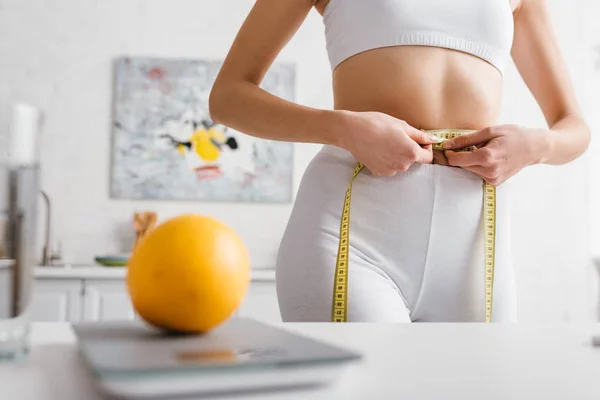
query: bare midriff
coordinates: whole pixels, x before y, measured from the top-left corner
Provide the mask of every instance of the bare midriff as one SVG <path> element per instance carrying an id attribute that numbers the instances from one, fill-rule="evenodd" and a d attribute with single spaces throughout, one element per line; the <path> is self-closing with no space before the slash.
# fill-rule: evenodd
<path id="1" fill-rule="evenodd" d="M 400 46 L 371 50 L 354 56 L 342 62 L 333 72 L 334 108 L 355 111 L 377 111 L 386 113 L 403 120 L 418 129 L 441 129 L 445 128 L 478 129 L 491 125 L 497 121 L 501 103 L 502 77 L 498 70 L 486 62 L 471 55 L 448 49 L 418 46 Z"/>
<path id="2" fill-rule="evenodd" d="M 376 111 L 388 114 L 405 121 L 412 126 L 419 129 L 480 129 L 496 124 L 499 116 L 502 92 L 502 75 L 494 66 L 481 59 L 466 53 L 443 48 L 420 46 L 395 46 L 369 50 L 353 56 L 340 63 L 333 71 L 334 108 L 355 111 Z M 440 164 L 445 161 L 435 157 Z"/>
<path id="3" fill-rule="evenodd" d="M 342 62 L 333 72 L 334 108 L 355 111 L 376 111 L 388 114 L 405 121 L 413 127 L 426 130 L 435 129 L 462 129 L 477 130 L 496 124 L 500 112 L 502 89 L 502 76 L 497 69 L 485 61 L 465 53 L 440 48 L 417 46 L 398 46 L 371 50 L 354 56 Z M 434 163 L 447 164 L 443 154 L 434 154 Z"/>

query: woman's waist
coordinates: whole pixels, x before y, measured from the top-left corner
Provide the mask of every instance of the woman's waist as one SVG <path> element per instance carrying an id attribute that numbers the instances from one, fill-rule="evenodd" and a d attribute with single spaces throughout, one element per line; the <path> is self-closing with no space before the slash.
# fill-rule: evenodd
<path id="1" fill-rule="evenodd" d="M 400 183 L 403 179 L 411 177 L 420 177 L 425 179 L 434 181 L 439 180 L 455 180 L 459 183 L 464 180 L 475 181 L 481 185 L 482 179 L 475 174 L 462 168 L 449 166 L 433 163 L 428 164 L 418 163 L 413 163 L 406 172 L 398 172 L 394 177 L 375 177 L 371 175 L 367 168 L 363 170 L 362 174 L 387 184 Z M 320 151 L 313 160 L 311 164 L 310 169 L 314 171 L 316 176 L 323 174 L 327 175 L 331 171 L 335 170 L 334 174 L 340 174 L 340 170 L 344 176 L 351 176 L 358 162 L 352 153 L 344 149 L 330 145 L 324 145 Z M 448 131 L 456 132 L 458 130 L 440 130 L 441 132 Z"/>
<path id="2" fill-rule="evenodd" d="M 434 130 L 441 128 L 454 129 L 479 130 L 496 124 L 499 116 L 499 106 L 485 100 L 456 95 L 445 95 L 441 93 L 419 94 L 399 94 L 390 95 L 386 94 L 372 95 L 367 91 L 362 91 L 360 95 L 352 96 L 336 96 L 334 108 L 344 110 L 359 112 L 367 111 L 384 113 L 406 122 L 415 129 Z"/>
<path id="3" fill-rule="evenodd" d="M 353 182 L 352 196 L 367 196 L 372 203 L 380 205 L 393 204 L 395 209 L 405 199 L 420 199 L 414 201 L 425 201 L 428 197 L 435 196 L 436 201 L 450 204 L 456 207 L 456 212 L 481 212 L 481 206 L 484 195 L 484 180 L 476 174 L 462 168 L 431 164 L 414 163 L 407 171 L 399 172 L 395 176 L 381 177 L 372 175 L 367 169 L 363 169 L 356 177 Z M 357 162 L 351 153 L 341 148 L 325 145 L 309 165 L 302 178 L 299 195 L 303 198 L 313 198 L 313 196 L 332 196 L 332 201 L 339 207 L 353 175 Z M 504 210 L 510 197 L 511 185 L 507 182 L 496 188 L 496 201 Z"/>
<path id="4" fill-rule="evenodd" d="M 354 111 L 375 111 L 382 112 L 403 120 L 418 129 L 456 128 L 479 129 L 496 124 L 501 107 L 502 81 L 494 69 L 473 60 L 460 58 L 462 64 L 457 66 L 458 60 L 443 58 L 437 62 L 432 62 L 429 57 L 418 57 L 412 53 L 414 60 L 409 57 L 395 59 L 395 52 L 381 59 L 377 52 L 369 52 L 343 63 L 335 72 L 333 78 L 334 108 Z M 465 68 L 460 65 L 470 62 L 475 64 Z"/>
<path id="5" fill-rule="evenodd" d="M 418 162 L 413 164 L 405 174 L 400 173 L 400 176 L 413 175 L 419 175 L 429 177 L 437 176 L 450 178 L 453 177 L 481 180 L 476 174 L 458 167 L 454 167 L 449 165 L 442 147 L 443 141 L 476 132 L 476 129 L 451 128 L 444 128 L 440 129 L 422 129 L 426 132 L 441 139 L 439 143 L 433 145 L 433 158 L 431 163 L 423 164 Z M 357 161 L 353 154 L 348 150 L 331 145 L 324 145 L 316 159 L 321 158 L 326 162 L 335 162 L 344 164 L 349 169 L 356 169 Z M 462 150 L 470 151 L 472 148 L 466 148 Z"/>

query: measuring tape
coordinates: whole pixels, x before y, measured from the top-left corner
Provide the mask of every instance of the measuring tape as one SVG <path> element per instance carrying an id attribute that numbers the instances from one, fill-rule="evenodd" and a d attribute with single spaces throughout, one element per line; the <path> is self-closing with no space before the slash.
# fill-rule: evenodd
<path id="1" fill-rule="evenodd" d="M 332 322 L 347 322 L 348 293 L 348 280 L 350 217 L 350 207 L 353 181 L 365 167 L 358 161 L 348 185 L 345 197 L 340 226 L 339 242 L 334 279 L 332 317 Z M 496 188 L 484 180 L 483 185 L 484 244 L 485 292 L 485 322 L 492 322 L 493 289 L 495 258 L 496 214 Z M 474 131 L 460 130 L 432 130 L 427 132 L 445 140 L 451 139 Z M 433 149 L 443 151 L 442 142 L 432 145 Z M 475 146 L 471 146 L 457 151 L 472 151 Z"/>

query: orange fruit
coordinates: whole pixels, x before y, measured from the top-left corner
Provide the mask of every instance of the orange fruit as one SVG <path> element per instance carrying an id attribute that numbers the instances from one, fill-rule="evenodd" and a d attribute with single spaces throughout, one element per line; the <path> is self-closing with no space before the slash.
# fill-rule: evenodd
<path id="1" fill-rule="evenodd" d="M 142 319 L 151 325 L 166 331 L 188 333 L 206 332 L 221 324 L 233 314 L 242 302 L 247 292 L 250 281 L 250 259 L 246 248 L 240 236 L 232 229 L 216 219 L 199 215 L 183 215 L 171 219 L 159 225 L 145 236 L 136 246 L 128 262 L 126 283 L 133 307 Z"/>

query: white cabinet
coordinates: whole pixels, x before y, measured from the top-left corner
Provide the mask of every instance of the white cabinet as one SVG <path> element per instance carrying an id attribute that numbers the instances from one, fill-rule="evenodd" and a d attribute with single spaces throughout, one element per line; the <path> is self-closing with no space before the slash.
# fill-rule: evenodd
<path id="1" fill-rule="evenodd" d="M 10 313 L 10 299 L 11 293 L 8 292 L 8 288 L 12 287 L 10 283 L 11 274 L 8 272 L 10 271 L 7 265 L 6 266 L 2 264 L 3 260 L 0 260 L 0 318 L 6 318 Z"/>
<path id="2" fill-rule="evenodd" d="M 127 292 L 125 284 L 123 280 L 86 280 L 84 294 L 84 320 L 89 321 L 128 320 L 135 319 L 135 314 Z"/>
<path id="3" fill-rule="evenodd" d="M 88 277 L 81 275 L 77 278 L 57 277 L 49 276 L 36 278 L 32 295 L 31 312 L 33 321 L 67 321 L 71 322 L 86 321 L 131 320 L 137 317 L 130 300 L 123 277 L 102 277 L 92 276 Z M 277 300 L 274 280 L 268 277 L 254 279 L 243 302 L 238 310 L 237 315 L 250 318 L 269 323 L 281 322 Z"/>
<path id="4" fill-rule="evenodd" d="M 282 321 L 281 318 L 276 293 L 275 283 L 271 281 L 256 281 L 251 284 L 245 299 L 238 311 L 237 315 L 254 319 L 262 322 L 271 323 L 277 323 Z"/>
<path id="5" fill-rule="evenodd" d="M 81 320 L 82 300 L 82 290 L 83 284 L 81 280 L 35 280 L 33 287 L 33 291 L 30 305 L 31 319 L 36 322 L 67 321 L 73 322 Z"/>

